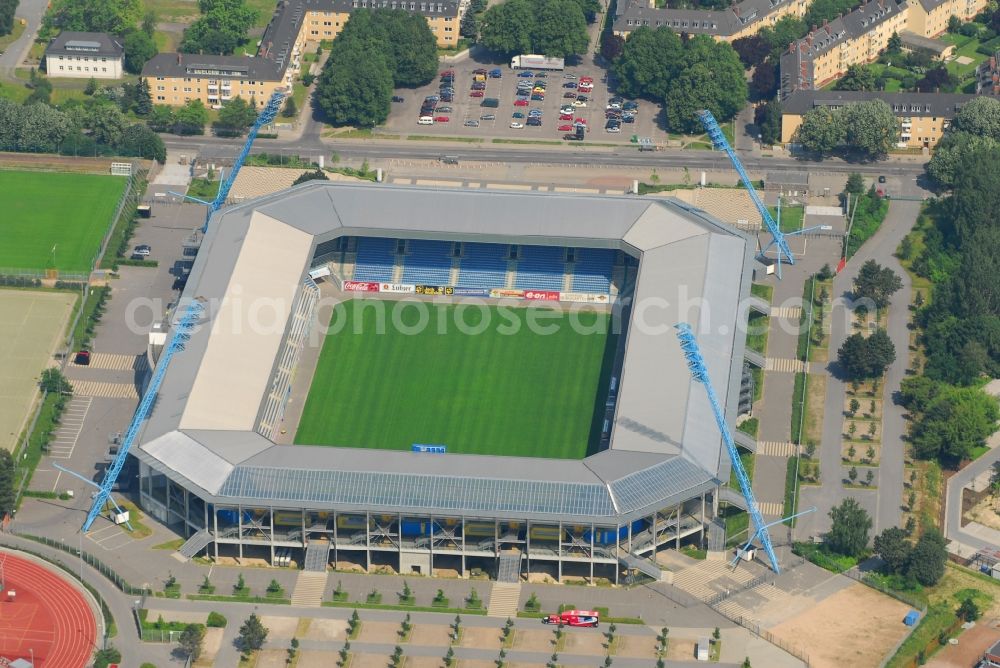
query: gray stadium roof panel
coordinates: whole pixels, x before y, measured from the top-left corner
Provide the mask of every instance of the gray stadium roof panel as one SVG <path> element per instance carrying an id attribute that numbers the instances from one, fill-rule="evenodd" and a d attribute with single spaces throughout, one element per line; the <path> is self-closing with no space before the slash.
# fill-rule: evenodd
<path id="1" fill-rule="evenodd" d="M 314 182 L 224 210 L 213 219 L 187 283 L 184 299 L 200 297 L 209 305 L 202 326 L 173 360 L 141 438 L 140 458 L 171 476 L 191 481 L 216 503 L 291 504 L 304 507 L 391 508 L 492 515 L 502 514 L 583 520 L 584 516 L 624 518 L 675 494 L 698 494 L 728 477 L 728 463 L 702 387 L 692 384 L 672 326 L 682 319 L 694 325 L 717 391 L 724 399 L 730 419 L 734 417 L 743 349 L 737 303 L 749 292 L 750 240 L 697 210 L 671 200 L 541 193 L 456 190 Z M 294 241 L 302 231 L 312 238 L 311 244 L 292 243 L 281 251 L 302 271 L 260 266 L 260 272 L 278 285 L 256 280 L 256 290 L 280 292 L 299 285 L 317 244 L 345 235 L 440 238 L 471 241 L 618 248 L 640 258 L 635 300 L 666 301 L 666 306 L 645 312 L 656 332 L 638 326 L 636 308 L 632 313 L 610 450 L 580 461 L 459 455 L 431 456 L 397 451 L 277 445 L 243 429 L 218 429 L 217 420 L 198 417 L 228 410 L 223 397 L 209 410 L 190 406 L 192 386 L 205 365 L 219 310 L 212 302 L 225 302 L 241 259 L 257 219 L 287 225 Z M 681 304 L 682 288 L 695 300 L 702 297 L 713 302 L 711 312 Z M 176 453 L 158 442 L 180 429 L 185 435 L 163 441 L 183 444 Z M 210 465 L 198 470 L 195 453 L 204 452 Z M 270 372 L 270 365 L 258 364 L 254 373 Z"/>

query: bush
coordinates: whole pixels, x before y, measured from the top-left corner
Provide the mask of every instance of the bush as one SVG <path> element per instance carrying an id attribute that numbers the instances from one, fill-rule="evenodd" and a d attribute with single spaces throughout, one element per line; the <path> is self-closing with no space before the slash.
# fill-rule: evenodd
<path id="1" fill-rule="evenodd" d="M 225 628 L 227 625 L 227 618 L 219 612 L 211 611 L 207 617 L 206 626 L 210 628 Z"/>

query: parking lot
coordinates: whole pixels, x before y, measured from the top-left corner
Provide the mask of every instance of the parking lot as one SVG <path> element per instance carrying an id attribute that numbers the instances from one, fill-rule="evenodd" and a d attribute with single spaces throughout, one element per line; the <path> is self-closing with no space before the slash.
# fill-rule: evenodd
<path id="1" fill-rule="evenodd" d="M 665 132 L 657 125 L 659 106 L 643 100 L 637 101 L 638 108 L 634 123 L 622 123 L 619 134 L 605 131 L 605 106 L 614 93 L 609 93 L 605 71 L 592 63 L 592 57 L 584 56 L 581 64 L 568 66 L 562 71 L 511 70 L 508 63 L 483 62 L 470 59 L 454 65 L 440 67 L 441 71 L 454 71 L 454 98 L 452 102 L 440 101 L 432 115 L 439 120 L 429 125 L 419 124 L 421 105 L 426 97 L 439 94 L 440 76 L 426 86 L 416 89 L 399 89 L 394 94 L 403 98 L 403 102 L 393 103 L 391 114 L 384 127 L 385 132 L 432 136 L 439 135 L 488 140 L 494 138 L 545 141 L 561 140 L 569 132 L 565 126 L 572 126 L 579 118 L 587 125 L 586 141 L 629 143 L 631 136 L 650 137 L 658 143 L 666 138 Z M 568 85 L 578 83 L 581 77 L 592 77 L 594 90 L 586 95 L 585 106 L 574 107 L 571 119 L 560 120 L 560 107 L 575 101 L 568 93 L 580 96 L 580 91 Z M 546 87 L 544 100 L 529 100 L 526 106 L 515 106 L 518 82 L 544 82 Z M 471 97 L 476 69 L 500 71 L 500 78 L 486 77 L 483 97 Z M 527 125 L 533 110 L 541 110 L 541 126 Z M 495 108 L 482 107 L 483 99 L 498 99 L 499 105 Z M 524 124 L 524 128 L 510 128 L 512 121 Z M 478 127 L 466 126 L 467 121 L 478 121 Z M 531 71 L 534 76 L 518 76 Z M 524 117 L 514 117 L 518 112 Z"/>

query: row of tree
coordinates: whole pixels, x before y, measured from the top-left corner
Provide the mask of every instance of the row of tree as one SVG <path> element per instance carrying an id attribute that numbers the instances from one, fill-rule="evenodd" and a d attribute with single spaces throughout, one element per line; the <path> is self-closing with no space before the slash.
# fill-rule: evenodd
<path id="1" fill-rule="evenodd" d="M 200 15 L 192 24 L 185 29 L 179 50 L 185 53 L 198 53 L 224 55 L 230 55 L 248 42 L 248 31 L 252 28 L 258 17 L 258 11 L 246 5 L 245 0 L 198 0 Z"/>
<path id="2" fill-rule="evenodd" d="M 747 88 L 743 67 L 737 54 L 728 43 L 715 41 L 710 36 L 698 35 L 684 39 L 668 27 L 655 28 L 641 27 L 632 32 L 610 69 L 618 81 L 618 93 L 628 97 L 643 97 L 664 104 L 668 128 L 674 132 L 699 133 L 703 130 L 695 113 L 708 108 L 719 121 L 729 121 L 742 109 L 747 99 Z"/>
<path id="3" fill-rule="evenodd" d="M 333 42 L 330 55 L 318 80 L 314 98 L 319 108 L 333 124 L 371 127 L 385 121 L 389 113 L 393 89 L 400 86 L 415 87 L 430 83 L 437 73 L 438 61 L 436 40 L 424 17 L 406 11 L 385 9 L 371 10 L 362 9 L 353 12 L 342 30 Z"/>
<path id="4" fill-rule="evenodd" d="M 928 174 L 941 188 L 951 188 L 955 183 L 955 172 L 965 155 L 973 152 L 982 147 L 989 148 L 1000 146 L 1000 100 L 987 96 L 980 96 L 959 108 L 953 120 L 951 126 L 937 146 L 933 156 L 927 167 Z"/>
<path id="5" fill-rule="evenodd" d="M 890 106 L 884 100 L 870 100 L 834 109 L 824 106 L 812 108 L 804 116 L 795 138 L 805 150 L 823 156 L 838 153 L 852 154 L 867 159 L 877 159 L 885 157 L 898 139 L 898 122 Z"/>
<path id="6" fill-rule="evenodd" d="M 588 15 L 593 19 L 600 6 L 598 2 L 591 0 L 509 0 L 485 10 L 480 27 L 480 42 L 487 48 L 508 57 L 514 54 L 537 53 L 555 57 L 565 57 L 586 53 L 589 43 L 587 28 Z"/>
<path id="7" fill-rule="evenodd" d="M 66 30 L 92 32 L 105 32 L 123 37 L 124 59 L 123 65 L 128 72 L 138 75 L 147 61 L 158 53 L 153 37 L 156 24 L 156 15 L 151 10 L 142 15 L 142 4 L 140 0 L 54 0 L 43 20 L 43 36 L 50 35 L 57 30 Z M 0 0 L 0 14 L 2 14 L 2 3 L 9 0 Z M 0 34 L 2 34 L 2 16 L 0 16 Z"/>
<path id="8" fill-rule="evenodd" d="M 970 457 L 975 449 L 981 446 L 996 429 L 996 423 L 1000 416 L 997 401 L 977 387 L 958 387 L 923 376 L 915 376 L 903 380 L 901 391 L 902 402 L 911 415 L 910 440 L 917 456 L 924 459 L 937 459 L 953 466 Z"/>
<path id="9" fill-rule="evenodd" d="M 0 36 L 7 35 L 13 31 L 15 11 L 18 5 L 18 0 L 0 0 Z"/>

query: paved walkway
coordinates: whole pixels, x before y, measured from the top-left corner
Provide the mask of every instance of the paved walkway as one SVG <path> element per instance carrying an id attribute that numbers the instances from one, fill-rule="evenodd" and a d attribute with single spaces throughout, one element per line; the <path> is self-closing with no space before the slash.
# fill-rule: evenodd
<path id="1" fill-rule="evenodd" d="M 821 485 L 803 487 L 800 506 L 815 505 L 818 511 L 803 517 L 796 526 L 796 535 L 801 538 L 820 535 L 830 529 L 829 510 L 847 497 L 854 497 L 873 517 L 873 536 L 885 528 L 899 525 L 903 491 L 904 462 L 903 458 L 904 410 L 894 401 L 908 365 L 910 281 L 893 255 L 901 240 L 915 224 L 921 202 L 892 200 L 886 219 L 875 236 L 866 243 L 834 280 L 832 295 L 834 303 L 830 317 L 831 327 L 829 346 L 831 360 L 828 371 L 822 438 L 819 454 Z M 874 489 L 847 489 L 842 485 L 848 474 L 841 461 L 841 445 L 846 382 L 837 376 L 840 368 L 836 361 L 836 352 L 851 333 L 851 315 L 848 307 L 854 279 L 862 264 L 870 258 L 894 270 L 903 282 L 903 288 L 893 296 L 893 305 L 889 310 L 887 331 L 896 348 L 897 359 L 888 371 L 883 385 L 883 427 L 881 460 Z"/>

